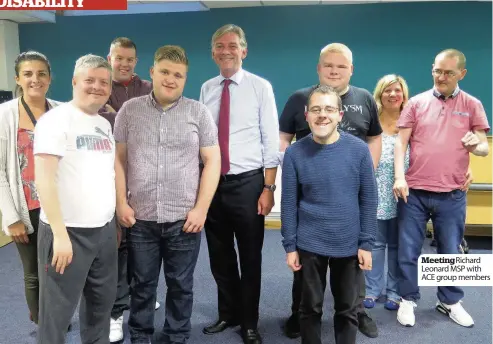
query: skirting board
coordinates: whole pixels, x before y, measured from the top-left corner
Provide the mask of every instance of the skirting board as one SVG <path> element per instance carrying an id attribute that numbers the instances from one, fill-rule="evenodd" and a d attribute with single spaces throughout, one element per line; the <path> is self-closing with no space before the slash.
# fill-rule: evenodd
<path id="1" fill-rule="evenodd" d="M 271 212 L 265 219 L 265 229 L 279 229 L 281 228 L 280 213 L 281 212 Z"/>
<path id="2" fill-rule="evenodd" d="M 0 247 L 2 247 L 12 242 L 12 240 L 2 232 L 0 230 Z"/>
<path id="3" fill-rule="evenodd" d="M 0 247 L 2 247 L 8 244 L 13 241 L 9 238 L 11 237 L 6 236 L 2 230 L 0 230 Z M 0 225 L 1 223 L 1 212 L 0 214 Z"/>
<path id="4" fill-rule="evenodd" d="M 482 225 L 466 225 L 465 234 L 467 236 L 471 236 L 492 237 L 492 227 L 488 225 L 480 226 Z M 281 223 L 280 219 L 271 218 L 267 217 L 265 221 L 265 229 L 272 230 L 279 230 L 281 227 Z M 427 226 L 429 230 L 433 230 L 431 223 Z"/>

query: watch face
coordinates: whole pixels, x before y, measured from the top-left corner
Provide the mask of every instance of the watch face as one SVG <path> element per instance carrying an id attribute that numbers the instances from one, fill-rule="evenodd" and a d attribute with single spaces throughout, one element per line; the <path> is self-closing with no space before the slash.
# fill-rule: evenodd
<path id="1" fill-rule="evenodd" d="M 276 190 L 276 185 L 266 185 L 263 187 L 273 192 Z"/>

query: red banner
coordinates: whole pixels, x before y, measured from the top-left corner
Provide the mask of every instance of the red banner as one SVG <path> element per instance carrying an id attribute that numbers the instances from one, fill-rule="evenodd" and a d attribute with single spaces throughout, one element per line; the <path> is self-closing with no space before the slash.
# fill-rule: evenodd
<path id="1" fill-rule="evenodd" d="M 0 0 L 0 10 L 77 10 L 127 10 L 127 0 Z"/>

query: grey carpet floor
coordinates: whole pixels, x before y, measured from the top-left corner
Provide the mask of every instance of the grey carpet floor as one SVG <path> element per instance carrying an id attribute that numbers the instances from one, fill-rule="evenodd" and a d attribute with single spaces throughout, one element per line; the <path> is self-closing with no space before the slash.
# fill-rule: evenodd
<path id="1" fill-rule="evenodd" d="M 476 343 L 483 344 L 492 343 L 492 287 L 465 287 L 464 306 L 475 320 L 475 326 L 470 329 L 461 327 L 433 309 L 436 302 L 436 288 L 422 288 L 422 298 L 416 311 L 416 325 L 412 328 L 405 328 L 396 322 L 396 313 L 385 310 L 380 302 L 371 312 L 379 327 L 379 337 L 371 340 L 358 333 L 358 344 L 378 344 L 449 344 Z M 265 243 L 263 253 L 263 273 L 259 328 L 265 344 L 298 343 L 302 341 L 288 339 L 282 335 L 281 325 L 290 313 L 292 274 L 285 263 L 285 255 L 280 242 L 280 232 L 276 230 L 267 230 L 265 237 Z M 28 319 L 28 312 L 24 296 L 21 264 L 14 244 L 10 244 L 0 249 L 0 323 L 0 344 L 35 344 L 36 328 Z M 201 331 L 204 326 L 215 320 L 217 313 L 215 284 L 210 272 L 206 242 L 204 237 L 195 276 L 195 299 L 192 320 L 192 331 L 189 344 L 242 344 L 238 328 L 229 329 L 219 334 L 212 336 L 203 335 Z M 330 290 L 327 289 L 322 328 L 323 344 L 334 343 L 332 317 L 333 304 Z M 469 239 L 472 253 L 491 253 L 491 238 Z M 74 328 L 67 334 L 67 343 L 72 344 L 80 343 L 78 320 L 78 314 L 74 314 L 72 322 Z M 158 332 L 164 322 L 164 305 L 155 313 L 155 325 Z M 159 301 L 164 304 L 166 289 L 161 277 L 157 295 Z M 428 240 L 424 248 L 424 252 L 433 253 Z M 125 323 L 126 338 L 125 343 L 130 343 Z M 125 322 L 129 315 L 125 311 Z"/>

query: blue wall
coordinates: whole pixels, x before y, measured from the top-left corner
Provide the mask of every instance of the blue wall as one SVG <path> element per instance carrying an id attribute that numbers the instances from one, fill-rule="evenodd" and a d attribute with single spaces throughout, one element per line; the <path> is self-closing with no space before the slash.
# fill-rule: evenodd
<path id="1" fill-rule="evenodd" d="M 328 43 L 338 41 L 346 44 L 353 50 L 355 70 L 352 83 L 372 91 L 378 78 L 388 73 L 399 73 L 407 79 L 412 95 L 432 87 L 431 65 L 437 52 L 451 46 L 466 53 L 469 71 L 460 87 L 476 96 L 484 103 L 491 124 L 492 97 L 492 4 L 488 2 L 445 2 L 421 3 L 407 3 L 383 4 L 306 6 L 218 9 L 205 12 L 81 17 L 57 17 L 57 24 L 20 24 L 20 50 L 34 49 L 45 53 L 51 61 L 54 75 L 50 96 L 60 100 L 68 100 L 71 95 L 70 81 L 75 60 L 86 52 L 106 56 L 110 41 L 117 36 L 128 36 L 137 43 L 139 59 L 136 72 L 147 78 L 154 51 L 162 44 L 179 44 L 187 50 L 190 62 L 189 76 L 185 91 L 186 96 L 198 99 L 201 84 L 219 72 L 210 55 L 210 38 L 216 29 L 225 23 L 235 23 L 245 30 L 249 46 L 249 54 L 244 62 L 244 68 L 260 75 L 272 82 L 280 112 L 291 93 L 297 89 L 317 82 L 316 65 L 320 49 Z"/>

